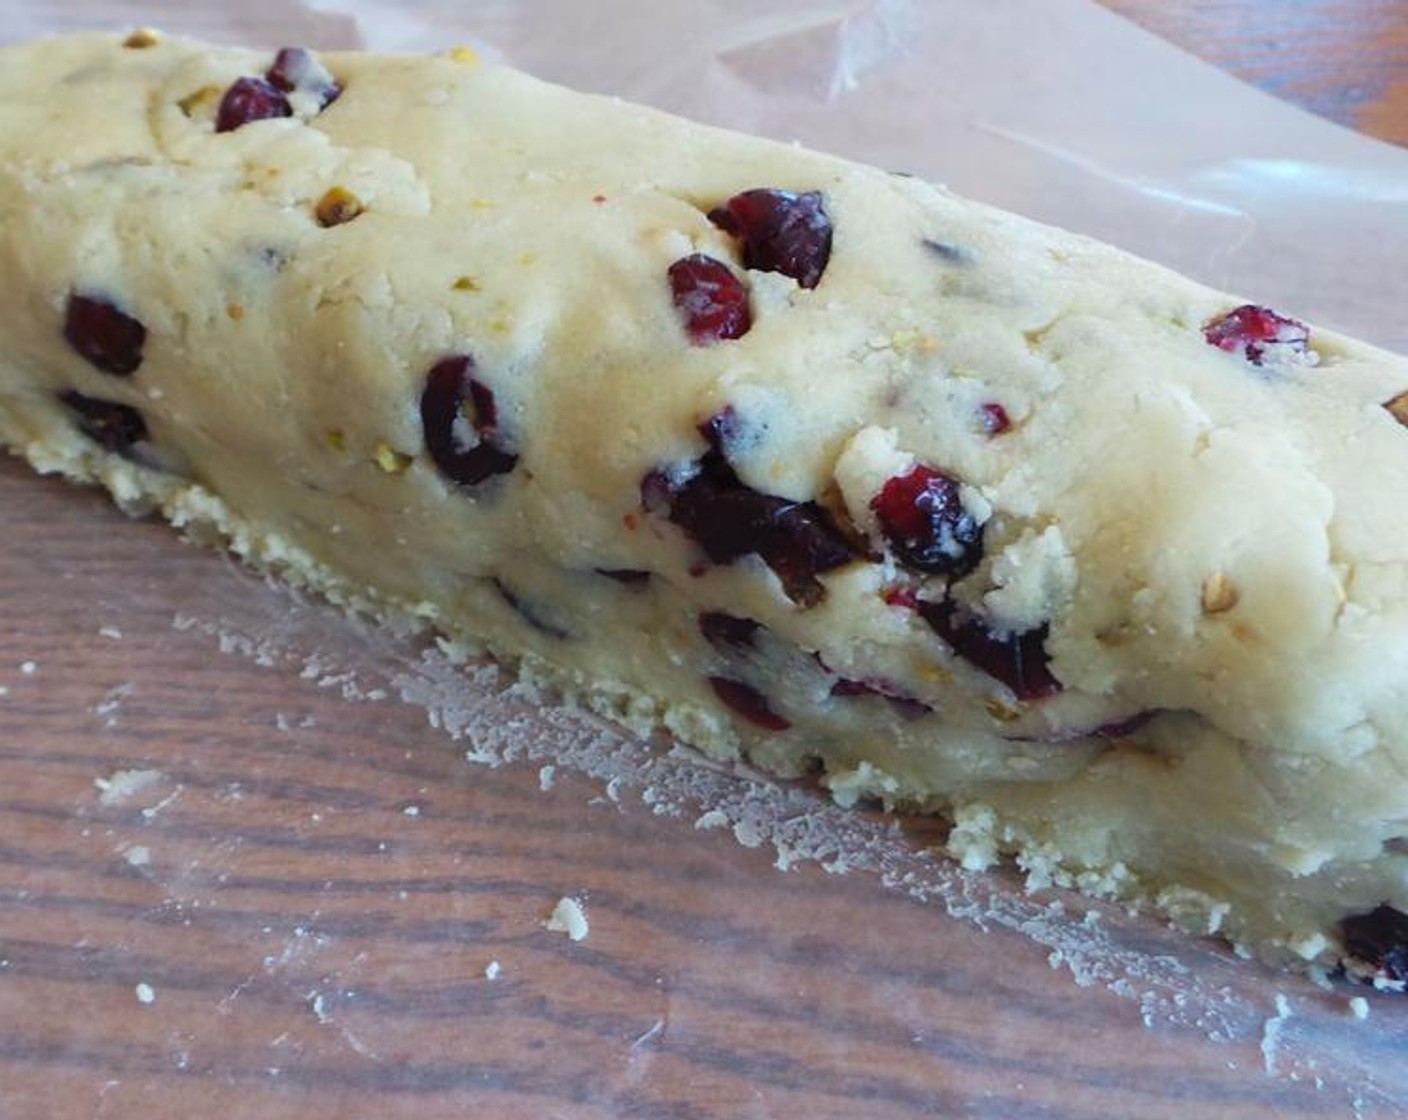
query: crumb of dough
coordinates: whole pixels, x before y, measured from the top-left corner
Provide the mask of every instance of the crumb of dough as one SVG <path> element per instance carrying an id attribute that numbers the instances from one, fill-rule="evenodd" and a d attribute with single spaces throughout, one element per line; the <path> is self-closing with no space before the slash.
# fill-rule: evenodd
<path id="1" fill-rule="evenodd" d="M 487 981 L 494 981 L 499 977 L 501 970 L 501 966 L 499 961 L 496 959 L 490 961 L 484 970 L 484 976 Z"/>
<path id="2" fill-rule="evenodd" d="M 150 769 L 128 769 L 116 771 L 107 778 L 96 778 L 94 784 L 100 792 L 99 802 L 106 806 L 120 803 L 136 795 L 161 780 L 164 776 L 161 771 Z"/>
<path id="3" fill-rule="evenodd" d="M 136 985 L 134 990 L 137 1000 L 144 1005 L 152 1004 L 156 998 L 155 990 L 147 982 L 141 982 Z"/>
<path id="4" fill-rule="evenodd" d="M 1370 1006 L 1368 1000 L 1361 996 L 1351 998 L 1348 1002 L 1348 1007 L 1351 1014 L 1356 1020 L 1362 1021 L 1367 1019 L 1370 1013 Z"/>
<path id="5" fill-rule="evenodd" d="M 543 924 L 545 929 L 555 932 L 564 932 L 574 942 L 582 941 L 588 936 L 589 926 L 584 909 L 579 901 L 573 898 L 564 896 L 557 904 L 551 915 Z"/>

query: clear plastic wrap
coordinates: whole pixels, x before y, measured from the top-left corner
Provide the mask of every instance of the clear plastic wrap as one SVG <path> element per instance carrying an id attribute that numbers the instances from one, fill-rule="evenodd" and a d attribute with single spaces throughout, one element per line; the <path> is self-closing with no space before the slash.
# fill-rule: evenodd
<path id="1" fill-rule="evenodd" d="M 149 889 L 148 905 L 191 913 L 236 891 L 219 876 L 249 870 L 218 841 L 255 822 L 242 820 L 238 796 L 217 801 L 208 833 L 190 815 L 163 832 L 167 800 L 185 790 L 188 804 L 201 783 L 174 773 L 169 759 L 148 765 L 142 736 L 164 734 L 163 712 L 127 697 L 163 697 L 175 686 L 141 655 L 141 643 L 171 644 L 217 689 L 226 674 L 266 681 L 248 718 L 277 729 L 293 755 L 336 726 L 364 743 L 394 735 L 414 750 L 484 770 L 444 797 L 489 798 L 501 813 L 548 817 L 564 844 L 665 852 L 730 831 L 746 848 L 764 848 L 789 877 L 754 857 L 704 883 L 681 880 L 679 901 L 691 914 L 726 915 L 773 880 L 786 913 L 799 874 L 820 907 L 869 914 L 868 953 L 921 971 L 940 955 L 981 953 L 981 937 L 1022 944 L 998 990 L 1069 1000 L 1072 1016 L 1101 1038 L 1127 1036 L 1129 1055 L 1153 1048 L 1223 1087 L 1240 1115 L 1401 1116 L 1408 1096 L 1395 1076 L 1408 1021 L 1397 1003 L 1375 998 L 1369 1023 L 1345 1009 L 1357 993 L 1233 961 L 1217 949 L 1099 907 L 1025 895 L 1010 876 L 968 876 L 926 852 L 923 826 L 842 812 L 812 793 L 726 772 L 541 705 L 489 670 L 367 631 L 190 550 L 176 553 L 155 581 L 148 571 L 93 567 L 90 552 L 62 576 L 67 608 L 48 627 L 10 634 L 0 688 L 40 698 L 22 709 L 0 705 L 0 735 L 22 741 L 48 686 L 101 717 L 77 719 L 68 730 L 108 784 L 74 818 L 136 806 L 118 853 Z M 242 6 L 11 0 L 0 39 L 139 24 L 221 41 L 433 52 L 461 43 L 556 81 L 944 181 L 958 192 L 1124 246 L 1223 288 L 1397 349 L 1408 348 L 1408 155 L 1292 110 L 1191 59 L 1084 0 L 482 0 L 476 4 L 247 0 Z M 399 1061 L 404 1096 L 428 1102 L 429 1116 L 453 1098 L 445 1064 L 472 1065 L 484 1032 L 509 1028 L 476 990 L 462 1012 L 438 1000 L 424 966 L 436 953 L 471 955 L 472 935 L 409 960 L 380 949 L 355 923 L 325 921 L 312 886 L 305 921 L 251 933 L 248 982 L 206 1006 L 183 1006 L 182 1030 L 153 1036 L 151 1069 L 117 1073 L 92 1060 L 71 1100 L 109 1100 L 108 1117 L 153 1099 L 169 1060 L 198 1066 L 203 1053 L 230 1115 L 301 1115 L 299 1070 L 331 1053 L 381 1067 Z M 594 1064 L 556 1116 L 630 1115 L 656 1084 L 686 1076 L 661 1057 L 671 1038 L 707 1042 L 722 1028 L 691 1003 L 691 980 L 732 968 L 705 917 L 619 1045 L 588 1047 Z M 127 530 L 92 501 L 64 508 L 55 546 L 28 535 L 59 489 L 7 465 L 0 528 L 0 576 L 13 618 L 23 596 L 52 596 L 85 520 Z M 952 1086 L 953 1115 L 1096 1115 L 1060 1080 L 993 1104 L 984 1078 L 930 1052 L 933 1088 Z M 289 1029 L 268 1044 L 269 1085 L 220 1080 L 218 1052 L 244 989 L 262 992 Z M 415 1060 L 432 1034 L 355 1000 L 408 971 L 429 985 L 410 1003 L 443 1008 L 440 1065 Z M 901 1039 L 922 1040 L 933 1023 L 928 1003 L 891 989 L 864 1009 Z M 794 980 L 741 953 L 736 998 L 777 999 Z M 99 944 L 86 967 L 90 981 L 130 980 L 132 944 Z M 796 1101 L 760 1066 L 747 1116 L 782 1116 Z M 49 1015 L 57 1054 L 84 1054 L 81 1008 Z M 0 904 L 0 945 L 20 940 L 31 893 L 13 892 Z M 180 982 L 150 962 L 136 999 L 157 1008 Z M 843 1021 L 839 986 L 822 982 L 806 990 L 818 1019 Z M 1130 1116 L 1175 1115 L 1176 1084 L 1125 1105 Z M 1008 1027 L 996 1006 L 974 1035 L 976 1050 L 1004 1048 Z M 585 946 L 627 967 L 635 948 L 608 928 Z M 403 859 L 406 883 L 369 891 L 367 909 L 394 907 L 419 880 Z M 195 922 L 183 952 L 238 952 Z M 469 850 L 483 837 L 471 812 L 443 836 Z M 894 942 L 913 932 L 895 899 L 919 905 L 924 937 Z M 438 789 L 412 796 L 396 811 L 412 823 Z M 824 1076 L 815 1115 L 844 1115 Z M 0 1013 L 21 1014 L 0 961 Z M 1151 1075 L 1111 1059 L 1110 1085 Z M 37 894 L 67 891 L 61 868 L 32 886 Z M 103 661 L 104 640 L 122 638 L 126 662 Z M 0 814 L 0 844 L 29 818 Z M 336 846 L 326 849 L 329 884 L 342 879 Z"/>

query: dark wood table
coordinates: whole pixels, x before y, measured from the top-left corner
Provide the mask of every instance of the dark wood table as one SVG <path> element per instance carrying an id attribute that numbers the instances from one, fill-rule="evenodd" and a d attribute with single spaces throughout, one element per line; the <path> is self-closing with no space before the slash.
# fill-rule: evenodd
<path id="1" fill-rule="evenodd" d="M 479 729 L 457 740 L 427 723 L 426 705 L 396 703 L 396 690 L 432 690 L 413 647 L 358 637 L 339 616 L 297 605 L 215 554 L 179 545 L 163 525 L 125 520 L 105 500 L 0 464 L 0 1119 L 254 1118 L 797 1118 L 884 1120 L 930 1116 L 1044 1120 L 1401 1116 L 1364 1087 L 1379 1072 L 1394 1092 L 1408 1031 L 1404 1003 L 1374 996 L 1369 1023 L 1353 1022 L 1346 988 L 1323 991 L 1103 907 L 1093 928 L 1044 908 L 1088 909 L 1058 894 L 1027 902 L 1006 875 L 964 881 L 924 854 L 934 823 L 854 817 L 870 865 L 839 876 L 809 862 L 784 874 L 746 807 L 762 788 L 721 778 L 740 824 L 718 828 L 667 753 L 598 737 L 590 773 L 551 762 L 534 701 L 442 674 L 435 722 Z M 1303 4 L 1282 0 L 1107 0 L 1108 6 L 1201 56 L 1313 111 L 1400 144 L 1408 137 L 1408 4 L 1369 0 Z M 791 792 L 784 850 L 822 851 L 839 813 L 805 790 Z M 562 896 L 583 898 L 591 932 L 578 943 L 542 924 Z M 502 766 L 466 763 L 466 754 L 522 756 Z"/>

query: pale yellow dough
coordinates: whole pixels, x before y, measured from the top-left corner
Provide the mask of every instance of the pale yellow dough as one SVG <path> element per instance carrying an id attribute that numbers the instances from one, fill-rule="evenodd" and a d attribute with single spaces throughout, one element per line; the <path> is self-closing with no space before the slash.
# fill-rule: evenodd
<path id="1" fill-rule="evenodd" d="M 323 56 L 346 92 L 324 111 L 296 100 L 294 116 L 216 134 L 213 105 L 235 78 L 264 72 L 270 55 L 172 40 L 125 48 L 120 38 L 82 35 L 0 51 L 0 437 L 39 468 L 103 482 L 125 506 L 156 506 L 179 524 L 217 527 L 246 558 L 357 606 L 408 617 L 546 671 L 565 689 L 642 726 L 657 722 L 704 749 L 793 774 L 820 758 L 839 799 L 875 795 L 951 815 L 953 854 L 974 868 L 1012 852 L 1037 880 L 1132 900 L 1276 958 L 1336 963 L 1343 917 L 1408 900 L 1408 432 L 1383 405 L 1408 390 L 1408 361 L 1316 328 L 1309 357 L 1257 367 L 1204 341 L 1203 326 L 1241 302 L 1109 248 L 881 171 L 568 91 L 464 57 Z M 825 598 L 803 607 L 755 555 L 711 566 L 676 524 L 642 508 L 642 479 L 698 460 L 706 448 L 696 426 L 730 404 L 758 437 L 737 447 L 732 466 L 754 490 L 825 505 L 864 548 L 821 580 Z M 939 598 L 944 580 L 902 570 L 869 504 L 886 480 L 919 461 L 962 479 L 965 504 L 984 525 L 985 559 L 951 594 L 997 633 L 1050 627 L 1045 647 L 1062 692 L 1026 703 L 959 656 L 887 587 Z M 513 471 L 470 489 L 447 480 L 427 455 L 418 405 L 429 369 L 449 354 L 471 354 L 520 456 Z M 743 267 L 739 244 L 705 217 L 735 193 L 758 186 L 821 192 L 835 228 L 833 254 L 817 288 Z M 750 288 L 754 327 L 737 341 L 691 347 L 665 277 L 672 262 L 697 251 L 727 262 Z M 87 363 L 62 337 L 66 302 L 74 291 L 105 294 L 148 329 L 141 368 L 120 378 Z M 81 434 L 58 394 L 69 390 L 138 408 L 151 438 L 125 454 L 108 454 Z M 720 704 L 708 677 L 745 680 L 791 728 L 765 731 Z M 727 655 L 700 636 L 706 610 L 761 623 L 756 649 Z M 880 681 L 931 711 L 869 695 L 832 695 L 837 680 Z M 316 211 L 334 187 L 355 197 L 361 213 L 325 228 Z M 1002 403 L 1014 428 L 994 437 L 973 421 L 984 403 Z M 1144 712 L 1153 717 L 1128 733 L 1090 734 Z M 599 574 L 623 569 L 651 574 L 631 584 Z"/>

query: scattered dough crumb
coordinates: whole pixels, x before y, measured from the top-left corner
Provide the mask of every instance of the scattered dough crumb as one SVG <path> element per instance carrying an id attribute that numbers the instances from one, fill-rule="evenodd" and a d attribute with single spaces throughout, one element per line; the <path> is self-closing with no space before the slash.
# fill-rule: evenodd
<path id="1" fill-rule="evenodd" d="M 496 959 L 490 961 L 484 970 L 484 976 L 486 980 L 493 981 L 499 977 L 501 970 L 501 966 L 499 961 Z"/>
<path id="2" fill-rule="evenodd" d="M 146 982 L 140 982 L 135 987 L 135 995 L 139 1002 L 146 1005 L 152 1004 L 156 998 L 155 990 Z"/>
<path id="3" fill-rule="evenodd" d="M 124 860 L 133 867 L 147 866 L 150 862 L 150 851 L 148 847 L 141 845 L 135 845 L 124 851 Z"/>
<path id="4" fill-rule="evenodd" d="M 116 770 L 110 777 L 95 779 L 95 785 L 100 791 L 100 804 L 105 805 L 119 804 L 163 779 L 162 771 L 149 769 Z"/>
<path id="5" fill-rule="evenodd" d="M 728 826 L 731 822 L 727 814 L 717 809 L 711 809 L 698 817 L 694 824 L 695 829 L 700 830 L 714 829 Z"/>
<path id="6" fill-rule="evenodd" d="M 37 671 L 38 667 L 37 662 L 28 660 L 21 663 L 19 667 L 22 674 L 27 675 L 32 675 Z"/>
<path id="7" fill-rule="evenodd" d="M 584 940 L 588 936 L 589 926 L 584 909 L 579 901 L 570 897 L 563 897 L 557 904 L 551 915 L 544 923 L 544 928 L 554 932 L 565 932 L 572 941 L 576 942 Z"/>
<path id="8" fill-rule="evenodd" d="M 1292 1017 L 1293 1012 L 1285 995 L 1278 992 L 1275 996 L 1274 1003 L 1276 1014 L 1264 1020 L 1262 1040 L 1260 1044 L 1265 1072 L 1269 1075 L 1275 1076 L 1279 1073 L 1278 1048 L 1280 1036 L 1285 1023 Z"/>
<path id="9" fill-rule="evenodd" d="M 410 805 L 403 808 L 403 813 L 405 816 L 414 818 L 420 816 L 421 812 L 421 808 L 417 805 Z"/>
<path id="10" fill-rule="evenodd" d="M 1355 1019 L 1362 1021 L 1367 1019 L 1370 1013 L 1370 1005 L 1366 998 L 1361 996 L 1351 998 L 1348 1002 L 1349 1011 Z"/>
<path id="11" fill-rule="evenodd" d="M 551 789 L 554 783 L 555 766 L 551 765 L 544 765 L 539 770 L 538 774 L 540 790 L 545 791 Z"/>
<path id="12" fill-rule="evenodd" d="M 121 640 L 123 636 L 122 631 L 116 627 L 106 626 L 99 629 L 98 634 L 103 637 L 113 640 Z"/>

